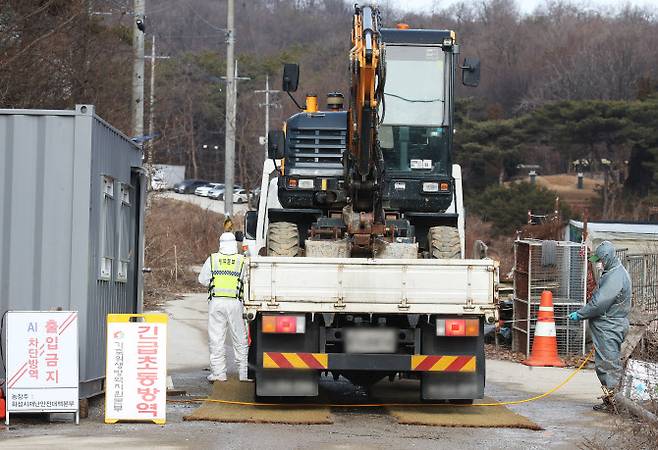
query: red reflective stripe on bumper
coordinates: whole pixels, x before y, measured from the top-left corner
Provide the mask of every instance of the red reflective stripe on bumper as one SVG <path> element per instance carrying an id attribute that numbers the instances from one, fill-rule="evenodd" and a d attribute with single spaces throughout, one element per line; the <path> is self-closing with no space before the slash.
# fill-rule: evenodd
<path id="1" fill-rule="evenodd" d="M 315 358 L 313 354 L 307 353 L 298 353 L 299 358 L 305 362 L 309 368 L 316 369 L 324 369 L 323 365 Z"/>
<path id="2" fill-rule="evenodd" d="M 281 353 L 271 352 L 267 352 L 267 354 L 275 363 L 279 368 L 293 368 L 293 366 Z"/>
<path id="3" fill-rule="evenodd" d="M 458 372 L 474 357 L 468 356 L 460 356 L 445 369 L 446 372 Z"/>
<path id="4" fill-rule="evenodd" d="M 416 366 L 414 370 L 421 371 L 427 371 L 431 369 L 441 358 L 441 356 L 426 356 L 424 360 L 417 366 Z"/>

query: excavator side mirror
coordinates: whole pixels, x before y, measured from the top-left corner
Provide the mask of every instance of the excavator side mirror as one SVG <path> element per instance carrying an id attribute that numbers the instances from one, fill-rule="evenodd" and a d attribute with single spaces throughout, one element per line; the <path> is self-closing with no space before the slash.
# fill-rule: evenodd
<path id="1" fill-rule="evenodd" d="M 282 88 L 282 90 L 289 93 L 296 91 L 298 87 L 299 77 L 299 65 L 292 63 L 286 63 L 284 66 Z"/>
<path id="2" fill-rule="evenodd" d="M 478 87 L 480 80 L 480 60 L 477 58 L 469 58 L 465 58 L 463 66 L 461 67 L 462 71 L 462 82 L 465 86 L 474 87 Z"/>
<path id="3" fill-rule="evenodd" d="M 281 130 L 273 130 L 268 132 L 268 158 L 273 159 L 280 159 L 284 157 L 285 141 L 285 133 Z"/>
<path id="4" fill-rule="evenodd" d="M 244 220 L 244 237 L 251 240 L 256 239 L 258 214 L 258 211 L 249 211 L 245 213 Z"/>

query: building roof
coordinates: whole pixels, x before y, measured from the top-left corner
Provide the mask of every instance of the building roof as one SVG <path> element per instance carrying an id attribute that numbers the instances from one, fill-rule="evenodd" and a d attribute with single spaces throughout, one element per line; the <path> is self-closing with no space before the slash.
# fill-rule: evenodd
<path id="1" fill-rule="evenodd" d="M 614 222 L 588 222 L 587 226 L 588 234 L 588 242 L 593 249 L 601 242 L 605 240 L 611 241 L 619 250 L 624 249 L 633 254 L 658 253 L 658 224 L 646 223 Z M 570 220 L 565 232 L 565 239 L 579 242 L 582 238 L 583 222 L 574 220 Z"/>

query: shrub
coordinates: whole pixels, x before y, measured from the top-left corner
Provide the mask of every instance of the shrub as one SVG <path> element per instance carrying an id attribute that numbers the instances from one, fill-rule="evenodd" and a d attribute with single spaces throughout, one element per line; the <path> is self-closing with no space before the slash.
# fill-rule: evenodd
<path id="1" fill-rule="evenodd" d="M 496 185 L 487 187 L 481 194 L 474 194 L 466 199 L 466 207 L 469 213 L 478 216 L 485 222 L 491 222 L 493 235 L 511 234 L 527 222 L 527 216 L 529 209 L 538 214 L 549 214 L 553 212 L 557 194 L 543 187 L 523 182 L 500 186 Z M 567 208 L 562 206 L 562 217 L 568 217 L 569 213 Z"/>

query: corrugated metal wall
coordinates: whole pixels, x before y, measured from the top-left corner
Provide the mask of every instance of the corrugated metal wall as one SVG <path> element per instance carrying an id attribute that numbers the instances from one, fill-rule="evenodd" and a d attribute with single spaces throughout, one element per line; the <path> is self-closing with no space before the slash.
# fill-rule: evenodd
<path id="1" fill-rule="evenodd" d="M 142 253 L 141 214 L 141 177 L 138 173 L 141 163 L 141 151 L 125 137 L 95 115 L 92 106 L 78 105 L 74 111 L 0 110 L 0 209 L 2 213 L 0 224 L 0 315 L 7 310 L 45 310 L 57 308 L 79 310 L 81 396 L 87 396 L 101 391 L 105 364 L 105 315 L 109 312 L 134 312 L 139 310 L 141 302 L 141 257 Z M 100 248 L 109 254 L 111 267 L 109 276 L 101 277 Z M 109 179 L 112 185 L 113 197 L 103 193 Z M 128 264 L 121 267 L 116 260 L 121 255 Z M 127 273 L 117 272 L 127 267 Z M 124 250 L 119 252 L 120 241 Z M 126 248 L 133 250 L 127 255 Z"/>
<path id="2" fill-rule="evenodd" d="M 88 325 L 86 336 L 88 346 L 104 350 L 89 354 L 85 361 L 84 373 L 90 381 L 95 377 L 103 377 L 105 368 L 105 322 L 107 313 L 119 313 L 136 312 L 141 310 L 141 303 L 136 296 L 137 288 L 136 278 L 141 276 L 141 263 L 138 269 L 136 255 L 141 256 L 141 251 L 133 234 L 139 230 L 139 194 L 142 188 L 139 183 L 135 184 L 134 169 L 141 166 L 141 154 L 130 145 L 131 151 L 125 151 L 125 137 L 104 122 L 96 119 L 92 135 L 91 187 L 90 236 L 89 292 Z M 109 257 L 111 261 L 111 274 L 107 280 L 100 273 L 102 257 Z M 128 270 L 125 277 L 119 275 L 120 265 L 126 259 L 128 263 Z M 112 196 L 105 193 L 102 186 L 112 183 Z M 122 252 L 120 248 L 127 240 L 129 244 L 127 253 Z"/>

